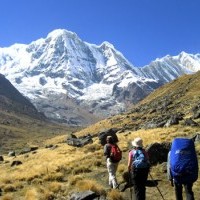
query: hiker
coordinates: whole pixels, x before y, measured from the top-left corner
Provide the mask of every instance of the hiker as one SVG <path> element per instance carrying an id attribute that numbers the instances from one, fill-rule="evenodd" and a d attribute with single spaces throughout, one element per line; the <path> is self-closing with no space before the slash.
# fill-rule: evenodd
<path id="1" fill-rule="evenodd" d="M 118 188 L 119 186 L 118 181 L 117 183 L 116 173 L 118 166 L 118 164 L 121 159 L 121 151 L 117 145 L 118 144 L 115 144 L 113 139 L 112 136 L 107 136 L 106 141 L 107 142 L 104 146 L 104 155 L 106 156 L 106 160 L 107 168 L 109 176 L 109 186 L 114 189 Z"/>
<path id="2" fill-rule="evenodd" d="M 150 166 L 149 157 L 147 153 L 143 148 L 143 141 L 141 138 L 137 137 L 132 142 L 133 149 L 130 152 L 129 150 L 128 161 L 128 167 L 129 175 L 131 176 L 131 180 L 134 188 L 136 200 L 145 200 L 146 196 L 146 184 L 148 176 Z"/>
<path id="3" fill-rule="evenodd" d="M 193 184 L 198 178 L 198 163 L 194 143 L 191 139 L 183 138 L 175 138 L 172 143 L 171 149 L 168 154 L 167 167 L 167 174 L 172 186 L 174 186 L 175 190 L 175 194 L 176 200 L 183 200 L 182 191 L 183 186 L 184 186 L 187 200 L 194 200 L 194 194 L 192 190 Z"/>

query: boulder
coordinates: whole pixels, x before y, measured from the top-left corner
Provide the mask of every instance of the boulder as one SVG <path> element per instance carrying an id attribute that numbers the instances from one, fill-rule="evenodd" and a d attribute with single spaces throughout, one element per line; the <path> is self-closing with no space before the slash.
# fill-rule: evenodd
<path id="1" fill-rule="evenodd" d="M 188 126 L 198 126 L 198 123 L 191 119 L 192 118 L 189 118 L 185 119 L 185 125 Z"/>
<path id="2" fill-rule="evenodd" d="M 183 119 L 182 114 L 177 114 L 170 116 L 170 118 L 165 125 L 165 127 L 168 127 L 172 125 L 176 125 L 180 123 L 178 122 Z"/>
<path id="3" fill-rule="evenodd" d="M 116 128 L 112 128 L 110 129 L 109 129 L 105 131 L 99 133 L 98 136 L 100 144 L 104 146 L 107 142 L 106 141 L 107 136 L 112 136 L 113 139 L 116 144 L 118 142 L 118 138 L 116 134 L 116 133 L 120 130 Z"/>
<path id="4" fill-rule="evenodd" d="M 2 157 L 0 154 L 0 161 L 4 161 L 3 155 Z"/>
<path id="5" fill-rule="evenodd" d="M 192 117 L 193 119 L 197 119 L 200 118 L 200 111 L 199 111 L 195 113 L 194 113 Z"/>
<path id="6" fill-rule="evenodd" d="M 77 138 L 74 134 L 70 133 L 71 134 L 67 135 L 67 139 L 72 139 L 73 138 L 77 139 Z"/>
<path id="7" fill-rule="evenodd" d="M 197 105 L 192 108 L 192 110 L 193 114 L 192 119 L 196 119 L 200 118 L 200 104 Z"/>
<path id="8" fill-rule="evenodd" d="M 51 148 L 55 145 L 51 144 L 49 144 L 44 147 L 46 148 Z"/>
<path id="9" fill-rule="evenodd" d="M 86 144 L 93 143 L 92 137 L 89 133 L 88 135 L 77 138 L 78 137 L 68 137 L 66 141 L 67 144 L 72 146 L 79 147 L 85 146 Z"/>
<path id="10" fill-rule="evenodd" d="M 161 143 L 154 143 L 150 145 L 146 148 L 147 153 L 148 151 L 149 157 L 149 158 L 151 165 L 155 165 L 159 163 L 167 162 L 168 152 L 169 152 L 171 147 L 171 143 L 165 142 Z"/>
<path id="11" fill-rule="evenodd" d="M 26 147 L 28 148 L 24 148 L 19 154 L 23 154 L 30 153 L 32 151 L 34 151 L 38 149 L 38 147 Z"/>
<path id="12" fill-rule="evenodd" d="M 8 154 L 9 157 L 15 157 L 16 156 L 15 151 L 10 151 Z"/>
<path id="13" fill-rule="evenodd" d="M 21 161 L 17 160 L 16 160 L 11 163 L 11 167 L 21 165 L 23 163 Z"/>
<path id="14" fill-rule="evenodd" d="M 98 195 L 94 192 L 89 190 L 86 191 L 74 193 L 71 195 L 70 194 L 69 200 L 94 200 L 98 198 L 100 196 Z"/>

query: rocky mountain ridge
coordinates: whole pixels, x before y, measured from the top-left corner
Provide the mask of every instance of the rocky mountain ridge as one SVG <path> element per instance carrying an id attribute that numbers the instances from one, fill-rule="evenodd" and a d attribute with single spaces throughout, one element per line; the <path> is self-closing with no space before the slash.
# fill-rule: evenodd
<path id="1" fill-rule="evenodd" d="M 45 119 L 45 116 L 41 113 L 39 113 L 32 103 L 17 90 L 1 73 L 0 75 L 0 110 L 4 112 L 20 114 L 29 116 L 30 117 L 37 119 Z"/>
<path id="2" fill-rule="evenodd" d="M 120 52 L 116 50 L 112 44 L 104 42 L 100 45 L 90 44 L 81 40 L 75 33 L 65 30 L 58 29 L 53 31 L 46 37 L 33 42 L 27 45 L 21 44 L 16 44 L 6 48 L 0 48 L 0 73 L 4 74 L 11 82 L 23 95 L 28 97 L 40 112 L 44 112 L 47 117 L 57 121 L 75 125 L 85 125 L 90 124 L 100 119 L 126 111 L 128 106 L 139 101 L 149 94 L 154 90 L 164 84 L 184 74 L 194 73 L 200 69 L 200 54 L 193 55 L 182 52 L 179 56 L 168 56 L 154 61 L 148 65 L 140 68 L 134 67 Z"/>

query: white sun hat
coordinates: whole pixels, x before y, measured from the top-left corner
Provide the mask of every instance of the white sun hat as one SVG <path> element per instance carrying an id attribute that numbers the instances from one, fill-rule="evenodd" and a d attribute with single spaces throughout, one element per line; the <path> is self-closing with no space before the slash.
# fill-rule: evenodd
<path id="1" fill-rule="evenodd" d="M 143 147 L 143 140 L 139 137 L 135 138 L 132 142 L 132 146 L 135 147 Z"/>

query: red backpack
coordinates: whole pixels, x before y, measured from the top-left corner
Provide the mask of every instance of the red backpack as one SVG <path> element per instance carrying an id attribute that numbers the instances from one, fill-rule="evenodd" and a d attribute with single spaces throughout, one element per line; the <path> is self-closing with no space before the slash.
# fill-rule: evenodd
<path id="1" fill-rule="evenodd" d="M 119 145 L 114 144 L 110 144 L 111 146 L 110 157 L 112 162 L 119 162 L 122 158 L 122 152 L 118 146 Z"/>

